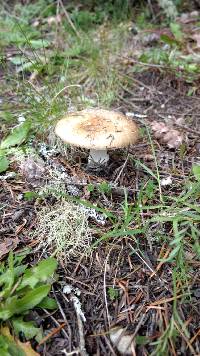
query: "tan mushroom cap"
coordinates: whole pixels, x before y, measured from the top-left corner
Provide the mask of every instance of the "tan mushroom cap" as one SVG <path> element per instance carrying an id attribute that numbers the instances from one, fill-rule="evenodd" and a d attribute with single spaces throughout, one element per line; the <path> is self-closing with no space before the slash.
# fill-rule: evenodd
<path id="1" fill-rule="evenodd" d="M 135 123 L 124 115 L 118 112 L 101 109 L 87 109 L 79 112 L 71 113 L 67 115 L 56 124 L 55 133 L 65 142 L 73 145 L 90 149 L 95 149 L 99 150 L 104 149 L 125 147 L 136 142 L 138 138 L 138 129 Z"/>

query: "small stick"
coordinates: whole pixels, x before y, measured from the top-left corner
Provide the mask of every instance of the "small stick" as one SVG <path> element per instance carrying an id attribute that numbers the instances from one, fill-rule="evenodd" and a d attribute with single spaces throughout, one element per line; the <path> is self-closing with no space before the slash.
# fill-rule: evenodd
<path id="1" fill-rule="evenodd" d="M 179 124 L 178 125 L 175 121 L 174 125 L 175 123 L 175 127 L 176 126 L 184 130 L 185 131 L 192 133 L 196 135 L 200 136 L 200 131 L 198 131 L 194 129 L 192 129 L 186 126 Z"/>
<path id="2" fill-rule="evenodd" d="M 127 164 L 129 158 L 129 154 L 128 152 L 126 159 L 123 164 L 115 180 L 114 179 L 114 184 L 116 184 L 123 172 L 123 171 L 125 168 Z"/>
<path id="3" fill-rule="evenodd" d="M 80 315 L 75 306 L 75 301 L 74 303 L 74 307 L 76 312 L 77 318 L 78 327 L 79 333 L 80 351 L 80 355 L 83 356 L 88 356 L 88 354 L 86 350 L 85 345 L 84 332 L 83 323 L 81 319 Z"/>
<path id="4" fill-rule="evenodd" d="M 62 8 L 65 15 L 67 19 L 67 20 L 72 28 L 79 39 L 82 37 L 80 35 L 73 23 L 68 13 L 63 4 L 62 0 L 58 0 L 58 2 Z"/>
<path id="5" fill-rule="evenodd" d="M 45 309 L 44 308 L 45 313 L 51 318 L 58 327 L 60 327 L 60 325 L 58 321 Z M 69 338 L 67 332 L 66 333 L 65 329 L 61 328 L 61 330 L 64 336 L 68 341 Z"/>
<path id="6" fill-rule="evenodd" d="M 84 315 L 80 309 L 79 311 L 79 304 L 78 306 L 79 300 L 73 293 L 66 293 L 70 295 L 70 299 L 72 302 L 73 303 L 77 318 L 78 329 L 79 333 L 79 352 L 81 356 L 88 356 L 85 345 L 84 332 L 83 324 L 82 319 L 84 320 Z M 67 302 L 68 302 L 68 300 L 64 293 L 61 292 L 62 295 Z"/>
<path id="7" fill-rule="evenodd" d="M 65 322 L 63 323 L 56 328 L 55 328 L 47 335 L 40 341 L 38 345 L 41 345 L 51 338 L 53 336 L 59 332 L 66 324 Z"/>

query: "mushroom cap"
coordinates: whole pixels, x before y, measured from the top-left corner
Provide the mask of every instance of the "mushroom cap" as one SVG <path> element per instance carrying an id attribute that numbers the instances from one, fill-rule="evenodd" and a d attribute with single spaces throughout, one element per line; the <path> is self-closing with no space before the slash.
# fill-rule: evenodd
<path id="1" fill-rule="evenodd" d="M 55 129 L 55 133 L 65 142 L 73 145 L 90 149 L 104 149 L 125 147 L 137 141 L 139 135 L 137 125 L 130 119 L 118 112 L 101 109 L 88 109 L 77 112 L 68 114 L 58 122 Z"/>

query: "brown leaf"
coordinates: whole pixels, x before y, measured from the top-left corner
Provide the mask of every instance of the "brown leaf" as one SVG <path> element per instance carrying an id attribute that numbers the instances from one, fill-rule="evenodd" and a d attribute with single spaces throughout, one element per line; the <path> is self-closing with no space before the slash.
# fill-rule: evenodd
<path id="1" fill-rule="evenodd" d="M 57 24 L 61 23 L 62 19 L 62 16 L 59 14 L 55 15 L 57 16 L 49 16 L 46 20 L 46 21 L 50 27 L 52 24 Z"/>
<path id="2" fill-rule="evenodd" d="M 18 340 L 16 340 L 17 345 L 23 350 L 26 356 L 39 356 L 39 354 L 33 350 L 30 342 L 23 343 Z"/>
<path id="3" fill-rule="evenodd" d="M 0 331 L 0 335 L 2 335 L 9 340 L 9 343 L 12 343 L 14 347 L 15 345 L 16 351 L 18 351 L 19 352 L 23 350 L 26 356 L 39 356 L 39 354 L 33 350 L 31 345 L 30 342 L 23 343 L 18 340 L 17 338 L 12 336 L 8 327 L 1 327 Z"/>
<path id="4" fill-rule="evenodd" d="M 4 241 L 0 243 L 0 259 L 5 255 L 16 248 L 19 242 L 19 240 L 16 236 L 16 238 L 5 238 Z"/>
<path id="5" fill-rule="evenodd" d="M 183 142 L 183 135 L 177 130 L 172 127 L 167 126 L 165 123 L 161 122 L 154 121 L 151 123 L 151 127 L 155 137 L 159 139 L 162 142 L 166 144 L 170 148 L 178 148 Z"/>
<path id="6" fill-rule="evenodd" d="M 114 328 L 112 328 L 109 333 L 111 342 L 117 349 L 120 354 L 125 355 L 131 355 L 135 354 L 133 352 L 135 349 L 134 344 L 133 335 L 127 333 L 126 330 L 126 329 L 118 327 Z"/>
<path id="7" fill-rule="evenodd" d="M 192 36 L 192 39 L 196 41 L 196 48 L 200 48 L 200 32 L 195 34 Z"/>

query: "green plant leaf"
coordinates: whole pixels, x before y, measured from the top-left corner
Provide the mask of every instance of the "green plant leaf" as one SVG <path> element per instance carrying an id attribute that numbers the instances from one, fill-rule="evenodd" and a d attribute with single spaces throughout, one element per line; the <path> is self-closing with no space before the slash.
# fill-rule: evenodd
<path id="1" fill-rule="evenodd" d="M 24 199 L 29 200 L 31 200 L 37 198 L 39 196 L 38 193 L 32 191 L 28 191 L 24 193 Z"/>
<path id="2" fill-rule="evenodd" d="M 49 46 L 50 44 L 50 42 L 46 40 L 40 39 L 35 40 L 31 39 L 33 40 L 29 40 L 29 43 L 32 48 L 36 49 L 45 48 Z"/>
<path id="3" fill-rule="evenodd" d="M 200 165 L 193 165 L 192 168 L 192 170 L 196 180 L 199 182 L 200 182 Z"/>
<path id="4" fill-rule="evenodd" d="M 119 296 L 119 291 L 116 289 L 112 287 L 109 287 L 108 290 L 108 294 L 111 301 L 112 301 L 116 300 Z"/>
<path id="5" fill-rule="evenodd" d="M 8 336 L 0 335 L 0 355 L 3 356 L 26 356 L 26 354 L 18 347 L 14 341 L 13 339 L 13 342 L 7 337 Z"/>
<path id="6" fill-rule="evenodd" d="M 137 345 L 145 345 L 149 343 L 150 339 L 146 336 L 141 336 L 139 335 L 135 337 L 136 346 Z"/>
<path id="7" fill-rule="evenodd" d="M 169 44 L 170 46 L 173 45 L 178 45 L 179 43 L 178 41 L 173 38 L 168 36 L 169 35 L 167 35 L 164 34 L 160 36 L 160 39 L 165 43 Z"/>
<path id="8" fill-rule="evenodd" d="M 27 340 L 29 340 L 35 337 L 37 338 L 37 341 L 40 341 L 42 338 L 43 337 L 41 328 L 36 327 L 34 322 L 32 321 L 24 321 L 22 317 L 18 318 L 13 318 L 12 321 L 12 325 L 17 336 L 22 332 Z"/>
<path id="9" fill-rule="evenodd" d="M 45 285 L 37 287 L 35 289 L 28 292 L 27 292 L 25 296 L 19 299 L 16 295 L 12 297 L 7 299 L 5 303 L 1 303 L 0 308 L 0 319 L 4 320 L 4 321 L 9 319 L 10 318 L 14 315 L 18 315 L 35 307 L 47 296 L 50 290 L 51 286 L 52 285 Z"/>
<path id="10" fill-rule="evenodd" d="M 176 23 L 172 22 L 174 23 L 170 23 L 170 28 L 174 36 L 177 41 L 181 41 L 183 37 L 183 35 L 180 24 Z"/>
<path id="11" fill-rule="evenodd" d="M 13 254 L 14 253 L 10 252 L 8 258 L 8 263 L 9 267 L 7 271 L 7 275 L 5 280 L 5 277 L 3 283 L 4 283 L 4 287 L 1 293 L 0 292 L 0 297 L 2 297 L 2 296 L 6 298 L 10 293 L 10 292 L 13 287 L 14 282 L 15 278 L 14 269 L 14 263 Z"/>
<path id="12" fill-rule="evenodd" d="M 0 156 L 0 173 L 1 173 L 7 170 L 9 166 L 9 160 L 4 156 Z"/>
<path id="13" fill-rule="evenodd" d="M 51 309 L 52 310 L 57 309 L 58 306 L 56 300 L 53 300 L 55 299 L 49 297 L 45 297 L 38 305 L 38 307 L 47 309 Z"/>
<path id="14" fill-rule="evenodd" d="M 21 266 L 14 267 L 14 268 L 13 272 L 10 268 L 6 268 L 6 271 L 1 274 L 0 277 L 0 288 L 1 286 L 0 298 L 4 297 L 4 298 L 8 296 L 13 285 L 13 283 L 16 283 L 19 276 L 22 275 L 27 267 L 26 265 L 19 265 Z"/>
<path id="15" fill-rule="evenodd" d="M 38 305 L 48 294 L 50 290 L 51 286 L 52 285 L 42 285 L 27 293 L 24 297 L 17 301 L 16 305 L 16 309 L 18 313 L 19 314 L 23 312 L 31 309 Z"/>
<path id="16" fill-rule="evenodd" d="M 38 282 L 45 282 L 52 276 L 55 271 L 57 267 L 57 263 L 56 259 L 52 258 L 48 258 L 48 259 L 42 261 L 38 263 L 38 265 L 26 270 L 21 283 L 17 290 L 19 290 L 27 286 L 29 286 L 32 288 L 34 288 Z"/>
<path id="17" fill-rule="evenodd" d="M 29 121 L 27 121 L 13 129 L 12 133 L 4 139 L 1 143 L 0 148 L 3 149 L 7 149 L 13 146 L 18 145 L 19 145 L 25 141 L 27 137 L 31 125 Z"/>

